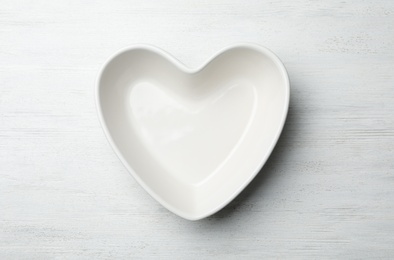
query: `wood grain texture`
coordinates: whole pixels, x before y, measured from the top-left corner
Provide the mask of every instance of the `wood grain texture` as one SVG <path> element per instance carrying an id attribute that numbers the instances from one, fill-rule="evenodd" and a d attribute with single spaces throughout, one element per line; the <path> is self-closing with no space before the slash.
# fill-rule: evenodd
<path id="1" fill-rule="evenodd" d="M 272 258 L 327 259 L 394 258 L 394 1 L 257 1 L 101 1 L 1 1 L 0 6 L 0 259 L 117 259 L 159 257 L 163 259 L 253 259 Z M 292 87 L 290 111 L 283 134 L 269 161 L 249 187 L 228 206 L 213 216 L 197 222 L 186 221 L 167 211 L 150 197 L 131 177 L 112 151 L 99 125 L 95 110 L 93 87 L 98 71 L 106 59 L 118 49 L 137 43 L 150 43 L 165 49 L 189 66 L 196 67 L 220 49 L 238 42 L 252 42 L 264 45 L 279 55 L 289 72 Z"/>

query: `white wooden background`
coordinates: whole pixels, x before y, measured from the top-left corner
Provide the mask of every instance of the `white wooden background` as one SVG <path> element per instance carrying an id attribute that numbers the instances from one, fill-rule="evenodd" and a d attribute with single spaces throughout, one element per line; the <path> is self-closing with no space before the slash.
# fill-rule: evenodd
<path id="1" fill-rule="evenodd" d="M 154 257 L 173 259 L 318 258 L 345 259 L 394 258 L 394 1 L 341 0 L 337 1 L 246 1 L 240 0 L 164 1 L 30 1 L 0 0 L 0 259 L 122 259 Z M 94 101 L 94 84 L 99 69 L 107 58 L 119 49 L 137 43 L 150 43 L 165 49 L 189 66 L 196 67 L 220 49 L 237 42 L 252 42 L 264 45 L 279 55 L 290 73 L 292 91 L 289 115 L 282 137 L 265 167 L 247 189 L 222 211 L 204 220 L 193 222 L 182 219 L 167 211 L 150 197 L 131 177 L 110 148 L 97 119 Z"/>

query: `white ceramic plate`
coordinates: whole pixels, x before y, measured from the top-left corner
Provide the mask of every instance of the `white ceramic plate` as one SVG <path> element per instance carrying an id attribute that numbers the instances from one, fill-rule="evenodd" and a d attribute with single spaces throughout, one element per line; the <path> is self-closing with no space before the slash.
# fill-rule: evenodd
<path id="1" fill-rule="evenodd" d="M 164 51 L 155 47 L 145 45 L 128 48 L 114 55 L 104 66 L 98 78 L 96 98 L 99 117 L 107 138 L 122 162 L 142 187 L 154 198 L 169 210 L 186 219 L 195 220 L 211 215 L 225 206 L 249 184 L 263 166 L 277 142 L 287 115 L 289 100 L 289 80 L 284 66 L 274 54 L 265 48 L 256 45 L 244 44 L 224 49 L 199 69 L 191 70 Z"/>

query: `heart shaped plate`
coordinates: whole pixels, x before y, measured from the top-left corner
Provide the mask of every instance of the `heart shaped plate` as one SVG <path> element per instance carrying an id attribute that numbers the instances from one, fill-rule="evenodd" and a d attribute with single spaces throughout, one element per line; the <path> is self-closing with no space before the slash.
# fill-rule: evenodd
<path id="1" fill-rule="evenodd" d="M 199 69 L 191 70 L 163 50 L 149 45 L 138 45 L 120 51 L 106 62 L 98 77 L 96 93 L 96 101 L 99 117 L 106 136 L 117 155 L 135 179 L 149 194 L 170 211 L 186 219 L 195 220 L 209 216 L 224 207 L 245 188 L 261 169 L 275 146 L 284 125 L 288 109 L 290 89 L 288 75 L 281 61 L 270 51 L 260 46 L 249 44 L 243 44 L 230 47 L 221 51 Z"/>

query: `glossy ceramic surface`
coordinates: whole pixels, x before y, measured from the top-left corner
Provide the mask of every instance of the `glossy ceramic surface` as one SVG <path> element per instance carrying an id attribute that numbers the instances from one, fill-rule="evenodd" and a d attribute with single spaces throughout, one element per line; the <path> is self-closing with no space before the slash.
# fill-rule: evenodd
<path id="1" fill-rule="evenodd" d="M 271 52 L 260 46 L 245 44 L 224 49 L 198 70 L 190 70 L 173 57 L 158 48 L 144 45 L 131 47 L 116 54 L 106 63 L 99 76 L 96 96 L 99 116 L 106 135 L 115 151 L 128 170 L 147 192 L 169 210 L 184 218 L 192 220 L 200 219 L 218 211 L 233 199 L 253 178 L 259 171 L 274 148 L 284 124 L 289 104 L 289 80 L 284 67 L 278 58 Z"/>

